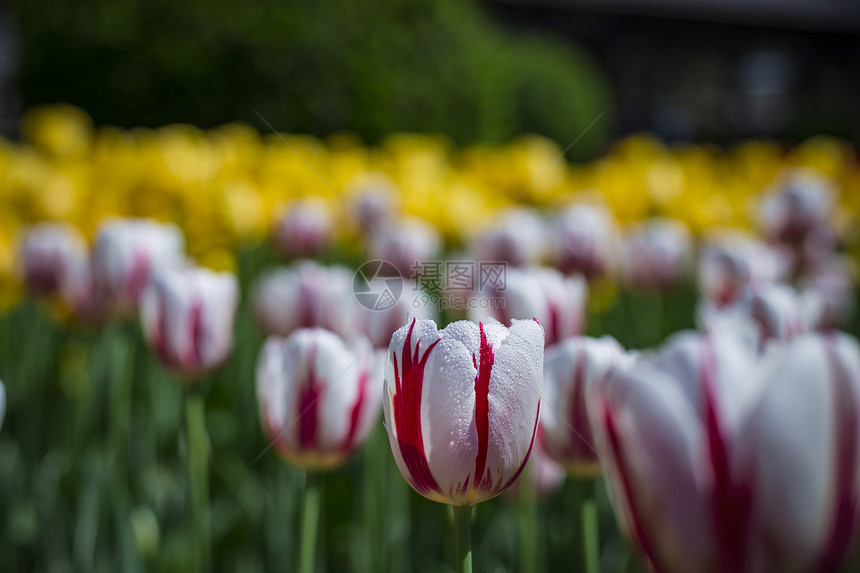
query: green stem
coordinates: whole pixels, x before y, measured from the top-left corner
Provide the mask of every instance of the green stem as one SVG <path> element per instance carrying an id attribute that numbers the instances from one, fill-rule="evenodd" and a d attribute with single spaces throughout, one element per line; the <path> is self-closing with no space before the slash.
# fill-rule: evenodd
<path id="1" fill-rule="evenodd" d="M 189 459 L 189 481 L 194 535 L 198 552 L 196 562 L 198 571 L 210 571 L 211 548 L 211 541 L 208 490 L 208 467 L 209 445 L 205 422 L 205 405 L 204 396 L 194 391 L 188 393 L 186 400 L 186 431 Z"/>
<path id="2" fill-rule="evenodd" d="M 319 526 L 322 482 L 321 476 L 317 473 L 308 471 L 306 477 L 304 504 L 302 516 L 301 545 L 300 550 L 299 573 L 313 573 L 315 569 L 315 559 Z"/>
<path id="3" fill-rule="evenodd" d="M 464 506 L 453 506 L 454 513 L 457 569 L 458 573 L 472 573 L 471 526 L 471 520 L 472 506 L 466 505 Z"/>
<path id="4" fill-rule="evenodd" d="M 596 499 L 596 482 L 595 487 L 587 494 L 582 504 L 581 514 L 582 520 L 584 573 L 599 573 L 600 569 L 599 558 L 599 538 L 598 517 Z"/>
<path id="5" fill-rule="evenodd" d="M 538 515 L 535 490 L 531 472 L 527 470 L 534 468 L 529 468 L 519 477 L 518 503 L 520 528 L 520 571 L 541 571 L 544 569 L 538 559 Z"/>

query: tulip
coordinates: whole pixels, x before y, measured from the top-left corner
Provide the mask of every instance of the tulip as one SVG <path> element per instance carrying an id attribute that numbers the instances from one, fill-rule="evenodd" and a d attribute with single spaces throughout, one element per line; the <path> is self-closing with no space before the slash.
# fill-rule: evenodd
<path id="1" fill-rule="evenodd" d="M 385 392 L 383 407 L 391 448 L 400 471 L 416 492 L 432 500 L 457 506 L 470 506 L 498 495 L 516 480 L 528 459 L 536 430 L 543 379 L 543 332 L 536 320 L 517 321 L 509 328 L 497 323 L 454 322 L 440 331 L 432 320 L 415 320 L 400 328 L 392 337 L 385 363 Z"/>
<path id="2" fill-rule="evenodd" d="M 568 337 L 582 334 L 585 327 L 585 307 L 587 299 L 587 284 L 581 276 L 565 276 L 555 269 L 545 268 L 531 268 L 527 269 L 507 268 L 504 284 L 486 285 L 470 305 L 470 319 L 477 320 L 491 317 L 508 326 L 513 319 L 525 319 L 535 317 L 545 329 L 547 347 Z"/>
<path id="3" fill-rule="evenodd" d="M 539 264 L 544 257 L 547 245 L 545 229 L 545 224 L 537 212 L 527 209 L 513 209 L 505 213 L 480 235 L 474 238 L 472 242 L 472 250 L 476 261 L 504 262 L 511 266 L 518 267 Z"/>
<path id="4" fill-rule="evenodd" d="M 847 549 L 857 521 L 860 493 L 860 348 L 855 340 L 845 335 L 804 334 L 786 344 L 773 343 L 760 355 L 755 345 L 725 330 L 707 336 L 685 333 L 675 336 L 659 354 L 639 357 L 628 366 L 616 368 L 596 389 L 595 423 L 602 460 L 621 526 L 653 569 L 662 573 L 746 573 L 833 572 Z"/>
<path id="5" fill-rule="evenodd" d="M 675 220 L 654 218 L 634 228 L 624 242 L 620 259 L 621 275 L 627 285 L 632 288 L 656 292 L 665 291 L 681 283 L 687 276 L 692 253 L 692 243 L 689 231 L 683 224 Z"/>
<path id="6" fill-rule="evenodd" d="M 413 318 L 424 319 L 434 319 L 438 311 L 433 305 L 434 299 L 422 289 L 410 281 L 403 279 L 377 279 L 370 284 L 374 292 L 381 292 L 382 287 L 379 283 L 389 280 L 396 280 L 402 282 L 399 296 L 390 307 L 378 310 L 362 306 L 361 319 L 362 330 L 375 348 L 387 348 L 394 332 Z"/>
<path id="7" fill-rule="evenodd" d="M 773 339 L 787 341 L 807 330 L 807 307 L 800 295 L 792 287 L 777 283 L 772 284 L 765 283 L 753 286 L 748 286 L 730 306 L 718 307 L 706 301 L 700 304 L 699 319 L 706 330 L 722 327 L 721 323 L 726 322 L 746 321 L 757 328 L 761 344 Z"/>
<path id="8" fill-rule="evenodd" d="M 356 178 L 349 183 L 347 193 L 350 198 L 351 211 L 364 231 L 373 234 L 376 230 L 384 227 L 394 219 L 398 208 L 399 189 L 389 177 L 381 173 L 375 172 L 367 172 Z"/>
<path id="9" fill-rule="evenodd" d="M 856 270 L 849 259 L 835 255 L 831 255 L 809 270 L 806 276 L 800 280 L 807 313 L 807 320 L 811 328 L 821 330 L 828 330 L 847 326 L 853 317 L 856 305 L 855 282 Z"/>
<path id="10" fill-rule="evenodd" d="M 320 327 L 337 333 L 344 337 L 351 337 L 358 327 L 358 316 L 353 289 L 353 274 L 348 268 L 340 266 L 323 267 L 312 261 L 300 261 L 288 267 L 268 272 L 255 284 L 252 300 L 254 317 L 261 330 L 267 335 L 274 334 L 286 336 L 299 328 Z"/>
<path id="11" fill-rule="evenodd" d="M 59 291 L 59 298 L 71 314 L 73 319 L 84 324 L 96 326 L 104 324 L 109 319 L 109 310 L 104 299 L 100 294 L 94 273 L 91 256 L 77 258 L 66 268 Z"/>
<path id="12" fill-rule="evenodd" d="M 731 305 L 748 285 L 770 282 L 777 282 L 785 278 L 790 262 L 785 255 L 750 237 L 733 231 L 722 231 L 711 234 L 706 240 L 699 257 L 698 276 L 699 289 L 705 299 L 719 307 Z"/>
<path id="13" fill-rule="evenodd" d="M 809 234 L 819 229 L 827 229 L 830 224 L 830 218 L 837 193 L 833 182 L 824 176 L 809 170 L 797 169 L 783 175 L 773 187 L 765 191 L 759 210 L 759 224 L 764 236 L 770 240 L 795 246 L 801 245 Z"/>
<path id="14" fill-rule="evenodd" d="M 202 268 L 182 268 L 158 271 L 152 278 L 142 297 L 141 308 L 141 323 L 146 341 L 166 368 L 184 377 L 195 377 L 212 372 L 228 359 L 233 349 L 233 328 L 239 293 L 236 277 L 229 273 L 218 273 Z"/>
<path id="15" fill-rule="evenodd" d="M 21 246 L 19 256 L 23 272 L 24 284 L 29 291 L 38 295 L 47 295 L 57 293 L 69 268 L 86 255 L 87 246 L 83 235 L 75 228 L 67 223 L 57 222 L 45 222 L 33 226 L 28 229 Z"/>
<path id="16" fill-rule="evenodd" d="M 315 197 L 309 197 L 294 202 L 276 221 L 272 231 L 274 242 L 278 250 L 287 258 L 302 257 L 314 257 L 323 252 L 331 243 L 333 236 L 331 213 L 325 202 Z"/>
<path id="17" fill-rule="evenodd" d="M 312 470 L 327 470 L 340 465 L 363 444 L 379 414 L 382 399 L 375 382 L 381 380 L 380 359 L 376 359 L 368 340 L 358 337 L 347 343 L 336 334 L 320 328 L 298 329 L 286 338 L 274 336 L 268 338 L 260 355 L 257 371 L 257 392 L 263 425 L 266 435 L 280 456 L 290 463 Z"/>
<path id="18" fill-rule="evenodd" d="M 430 223 L 421 219 L 413 218 L 405 218 L 376 229 L 372 236 L 369 252 L 370 258 L 388 261 L 396 267 L 403 276 L 411 276 L 415 268 L 423 262 L 431 260 L 435 257 L 441 246 L 441 238 L 437 229 Z"/>
<path id="19" fill-rule="evenodd" d="M 184 239 L 179 229 L 173 224 L 161 224 L 147 219 L 124 219 L 116 218 L 103 223 L 98 231 L 93 254 L 93 268 L 100 292 L 109 300 L 113 310 L 122 315 L 137 310 L 140 297 L 153 271 L 184 265 Z"/>
<path id="20" fill-rule="evenodd" d="M 546 406 L 542 410 L 538 439 L 549 458 L 562 465 L 570 475 L 590 477 L 599 475 L 601 471 L 591 428 L 590 396 L 595 385 L 607 376 L 608 372 L 625 357 L 624 350 L 616 340 L 610 337 L 595 339 L 583 337 L 570 337 L 547 350 L 544 365 L 544 399 Z"/>
<path id="21" fill-rule="evenodd" d="M 555 249 L 554 257 L 557 267 L 565 273 L 581 273 L 589 280 L 613 274 L 616 265 L 617 229 L 612 215 L 606 207 L 584 204 L 576 204 L 569 207 L 558 216 L 552 229 L 552 242 Z"/>

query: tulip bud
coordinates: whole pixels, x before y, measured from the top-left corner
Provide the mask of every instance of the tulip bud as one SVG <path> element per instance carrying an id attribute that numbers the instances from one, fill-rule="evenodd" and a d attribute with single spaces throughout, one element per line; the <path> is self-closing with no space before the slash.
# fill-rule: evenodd
<path id="1" fill-rule="evenodd" d="M 69 267 L 78 260 L 85 257 L 87 248 L 85 239 L 79 231 L 69 224 L 60 222 L 45 222 L 33 226 L 28 229 L 22 243 L 19 255 L 23 273 L 24 284 L 31 293 L 38 295 L 46 295 L 53 294 L 59 290 Z"/>
<path id="2" fill-rule="evenodd" d="M 822 175 L 809 170 L 797 169 L 789 173 L 784 174 L 776 184 L 765 192 L 759 211 L 759 222 L 763 235 L 772 241 L 797 246 L 801 245 L 808 234 L 818 229 L 825 229 L 829 227 L 831 214 L 837 193 L 832 181 Z"/>
<path id="3" fill-rule="evenodd" d="M 253 312 L 257 323 L 263 333 L 286 336 L 299 328 L 320 327 L 350 338 L 358 326 L 358 316 L 352 286 L 353 273 L 345 267 L 338 266 L 324 267 L 312 261 L 300 261 L 288 267 L 268 272 L 255 285 L 253 295 Z"/>
<path id="4" fill-rule="evenodd" d="M 268 338 L 260 355 L 257 371 L 257 392 L 264 431 L 279 455 L 289 462 L 313 470 L 331 469 L 341 464 L 363 444 L 379 414 L 381 396 L 377 384 L 381 378 L 380 357 L 376 358 L 368 342 L 361 337 L 348 344 L 334 333 L 318 328 L 297 330 L 286 338 L 274 336 Z"/>
<path id="5" fill-rule="evenodd" d="M 545 223 L 536 211 L 529 209 L 514 209 L 504 213 L 491 227 L 473 239 L 472 244 L 472 250 L 476 261 L 504 262 L 511 266 L 518 267 L 540 263 L 546 253 L 546 244 Z"/>
<path id="6" fill-rule="evenodd" d="M 403 276 L 410 276 L 416 266 L 424 261 L 432 260 L 438 252 L 441 246 L 441 238 L 438 231 L 431 223 L 415 218 L 405 218 L 375 230 L 372 239 L 369 252 L 370 258 L 388 261 L 396 267 Z"/>
<path id="7" fill-rule="evenodd" d="M 581 276 L 565 276 L 555 269 L 545 268 L 531 268 L 525 269 L 507 268 L 504 285 L 486 285 L 470 306 L 470 320 L 479 320 L 491 317 L 506 325 L 510 325 L 513 319 L 536 318 L 544 328 L 547 347 L 565 338 L 582 334 L 585 327 L 585 308 L 587 300 L 587 285 Z"/>
<path id="8" fill-rule="evenodd" d="M 655 292 L 665 291 L 680 284 L 687 276 L 692 253 L 692 242 L 689 231 L 682 223 L 671 219 L 652 219 L 645 224 L 635 227 L 623 243 L 620 263 L 622 276 L 626 285 L 631 288 Z"/>
<path id="9" fill-rule="evenodd" d="M 172 224 L 161 224 L 147 219 L 124 219 L 116 218 L 102 224 L 98 232 L 94 248 L 92 263 L 99 290 L 110 302 L 112 309 L 120 314 L 126 314 L 137 309 L 140 297 L 152 273 L 158 269 L 176 267 L 184 264 L 184 240 L 179 228 Z"/>
<path id="10" fill-rule="evenodd" d="M 202 268 L 183 268 L 158 271 L 152 278 L 141 299 L 141 323 L 146 340 L 164 366 L 168 369 L 184 377 L 195 377 L 212 372 L 228 359 L 233 350 L 234 338 L 233 327 L 238 301 L 238 285 L 235 277 L 229 273 L 218 273 Z"/>
<path id="11" fill-rule="evenodd" d="M 612 214 L 604 207 L 584 204 L 576 204 L 569 207 L 557 217 L 552 230 L 553 238 L 552 242 L 555 248 L 554 258 L 559 269 L 565 273 L 582 273 L 588 280 L 613 274 L 616 266 L 617 230 Z"/>
<path id="12" fill-rule="evenodd" d="M 509 328 L 497 323 L 479 324 L 465 321 L 455 322 L 440 330 L 429 320 L 414 321 L 402 327 L 392 337 L 385 363 L 385 391 L 383 407 L 391 448 L 400 472 L 416 492 L 432 500 L 453 505 L 473 505 L 496 496 L 512 484 L 523 470 L 531 451 L 538 419 L 543 376 L 543 331 L 535 320 L 517 321 Z"/>
<path id="13" fill-rule="evenodd" d="M 310 197 L 293 202 L 289 207 L 276 221 L 272 231 L 273 239 L 276 247 L 286 258 L 305 257 L 311 257 L 319 255 L 330 245 L 332 238 L 332 223 L 330 211 L 324 201 L 315 197 Z"/>
<path id="14" fill-rule="evenodd" d="M 723 572 L 792 573 L 835 570 L 844 555 L 857 522 L 860 493 L 860 348 L 850 336 L 804 334 L 786 344 L 774 343 L 761 355 L 754 344 L 720 330 L 707 336 L 684 333 L 673 338 L 660 353 L 640 357 L 627 366 L 615 368 L 596 388 L 595 427 L 615 510 L 623 528 L 653 569 L 664 573 Z"/>
<path id="15" fill-rule="evenodd" d="M 564 467 L 569 474 L 577 476 L 598 476 L 601 470 L 591 428 L 590 398 L 594 386 L 602 380 L 614 366 L 625 358 L 624 350 L 616 340 L 610 337 L 595 339 L 572 336 L 547 350 L 544 363 L 544 401 L 538 433 L 539 441 L 550 458 Z"/>
<path id="16" fill-rule="evenodd" d="M 699 290 L 706 299 L 717 306 L 726 306 L 732 304 L 748 285 L 770 282 L 777 282 L 785 278 L 791 261 L 783 254 L 754 239 L 733 231 L 722 231 L 710 235 L 706 240 L 699 257 L 698 276 Z"/>

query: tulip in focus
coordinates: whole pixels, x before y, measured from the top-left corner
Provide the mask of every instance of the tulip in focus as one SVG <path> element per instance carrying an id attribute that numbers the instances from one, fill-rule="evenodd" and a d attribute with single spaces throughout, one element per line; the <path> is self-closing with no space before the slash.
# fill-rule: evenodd
<path id="1" fill-rule="evenodd" d="M 430 223 L 424 220 L 416 218 L 402 218 L 383 227 L 375 229 L 371 236 L 371 242 L 369 250 L 369 258 L 387 261 L 394 265 L 403 276 L 412 276 L 415 267 L 425 261 L 433 260 L 441 247 L 441 238 L 437 229 Z"/>
<path id="2" fill-rule="evenodd" d="M 331 244 L 333 236 L 332 221 L 330 210 L 323 200 L 315 197 L 309 197 L 294 201 L 275 223 L 272 230 L 273 240 L 278 250 L 287 258 L 304 257 L 313 257 L 319 255 Z"/>
<path id="3" fill-rule="evenodd" d="M 602 381 L 613 367 L 626 358 L 623 348 L 615 339 L 608 337 L 597 339 L 582 337 L 571 337 L 548 349 L 544 361 L 544 406 L 538 431 L 538 439 L 548 457 L 564 467 L 570 475 L 588 477 L 600 475 L 601 470 L 591 427 L 592 414 L 590 404 L 595 385 Z"/>
<path id="4" fill-rule="evenodd" d="M 543 330 L 535 320 L 517 321 L 509 328 L 497 323 L 453 322 L 440 331 L 431 320 L 413 320 L 411 324 L 402 327 L 392 337 L 385 363 L 385 388 L 383 406 L 391 448 L 400 472 L 416 492 L 429 499 L 456 506 L 471 506 L 496 496 L 512 484 L 522 472 L 531 451 L 538 419 L 543 378 Z"/>
<path id="5" fill-rule="evenodd" d="M 803 334 L 787 344 L 773 343 L 761 355 L 750 341 L 723 330 L 708 336 L 685 333 L 675 336 L 659 354 L 640 357 L 627 367 L 614 369 L 606 381 L 598 386 L 595 418 L 602 459 L 614 501 L 614 509 L 624 531 L 653 570 L 663 573 L 754 573 L 834 572 L 845 554 L 857 525 L 860 494 L 860 352 L 856 340 L 845 335 Z"/>
<path id="6" fill-rule="evenodd" d="M 692 240 L 689 232 L 683 224 L 675 220 L 654 218 L 636 227 L 625 239 L 620 259 L 621 274 L 624 281 L 630 288 L 655 292 L 663 292 L 676 286 L 683 282 L 687 275 L 692 256 Z"/>
<path id="7" fill-rule="evenodd" d="M 503 285 L 486 285 L 470 306 L 470 319 L 477 320 L 491 317 L 506 325 L 510 325 L 513 319 L 536 318 L 544 328 L 547 347 L 568 337 L 583 334 L 585 327 L 585 315 L 588 287 L 582 276 L 566 276 L 552 268 L 507 268 Z"/>
<path id="8" fill-rule="evenodd" d="M 704 298 L 718 307 L 731 305 L 748 285 L 781 281 L 786 277 L 790 264 L 790 259 L 784 254 L 759 241 L 735 231 L 718 231 L 707 237 L 699 255 L 698 272 L 699 289 Z"/>
<path id="9" fill-rule="evenodd" d="M 558 216 L 552 229 L 552 243 L 555 250 L 554 257 L 557 266 L 564 273 L 580 273 L 590 280 L 613 274 L 615 270 L 618 233 L 613 216 L 606 207 L 584 204 L 575 204 L 569 207 Z"/>
<path id="10" fill-rule="evenodd" d="M 61 222 L 45 222 L 33 226 L 28 229 L 22 243 L 19 256 L 25 286 L 29 292 L 38 295 L 47 295 L 56 293 L 60 289 L 67 270 L 79 260 L 86 257 L 87 246 L 83 235 L 75 228 L 69 224 Z"/>
<path id="11" fill-rule="evenodd" d="M 312 261 L 300 261 L 289 266 L 269 272 L 259 279 L 254 288 L 252 299 L 254 318 L 265 335 L 275 334 L 286 336 L 298 328 L 320 327 L 335 332 L 344 337 L 351 337 L 358 327 L 358 315 L 353 290 L 353 274 L 348 268 L 340 266 L 323 267 Z"/>
<path id="12" fill-rule="evenodd" d="M 514 209 L 504 213 L 499 219 L 493 222 L 491 227 L 485 230 L 472 240 L 472 251 L 476 261 L 504 262 L 511 266 L 518 267 L 539 264 L 545 256 L 547 245 L 545 223 L 534 209 Z"/>
<path id="13" fill-rule="evenodd" d="M 239 296 L 237 279 L 231 273 L 218 273 L 202 268 L 180 268 L 160 271 L 155 274 L 144 293 L 141 302 L 141 322 L 145 338 L 165 368 L 183 377 L 192 378 L 210 373 L 226 361 L 232 352 L 234 341 L 234 322 Z"/>
<path id="14" fill-rule="evenodd" d="M 121 315 L 137 310 L 140 297 L 152 274 L 157 270 L 184 265 L 184 239 L 178 227 L 173 224 L 161 224 L 152 220 L 115 218 L 103 223 L 99 229 L 95 242 L 92 262 L 96 280 L 101 295 L 107 298 L 113 310 Z"/>
<path id="15" fill-rule="evenodd" d="M 289 462 L 310 470 L 327 470 L 340 465 L 363 444 L 379 414 L 382 396 L 379 391 L 381 352 L 378 359 L 367 340 L 359 337 L 347 343 L 336 334 L 320 328 L 299 329 L 286 338 L 274 336 L 268 338 L 260 355 L 257 372 L 257 392 L 264 431 L 279 455 Z"/>

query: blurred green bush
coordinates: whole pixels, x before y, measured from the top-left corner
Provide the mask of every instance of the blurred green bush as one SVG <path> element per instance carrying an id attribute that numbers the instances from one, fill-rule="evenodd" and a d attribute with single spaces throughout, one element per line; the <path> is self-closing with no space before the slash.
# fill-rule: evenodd
<path id="1" fill-rule="evenodd" d="M 584 55 L 558 41 L 509 33 L 494 26 L 473 3 L 460 0 L 329 0 L 307 1 L 261 0 L 256 2 L 139 0 L 83 0 L 61 3 L 50 0 L 11 0 L 21 26 L 22 48 L 19 83 L 24 105 L 63 101 L 83 107 L 99 122 L 127 126 L 153 126 L 183 121 L 207 127 L 243 118 L 260 124 L 251 109 L 255 108 L 278 129 L 324 135 L 340 130 L 352 130 L 371 142 L 395 130 L 443 132 L 457 142 L 504 141 L 521 132 L 537 132 L 566 145 L 609 106 L 609 85 L 597 65 Z M 572 149 L 572 157 L 590 156 L 606 142 L 612 120 L 604 117 Z"/>

